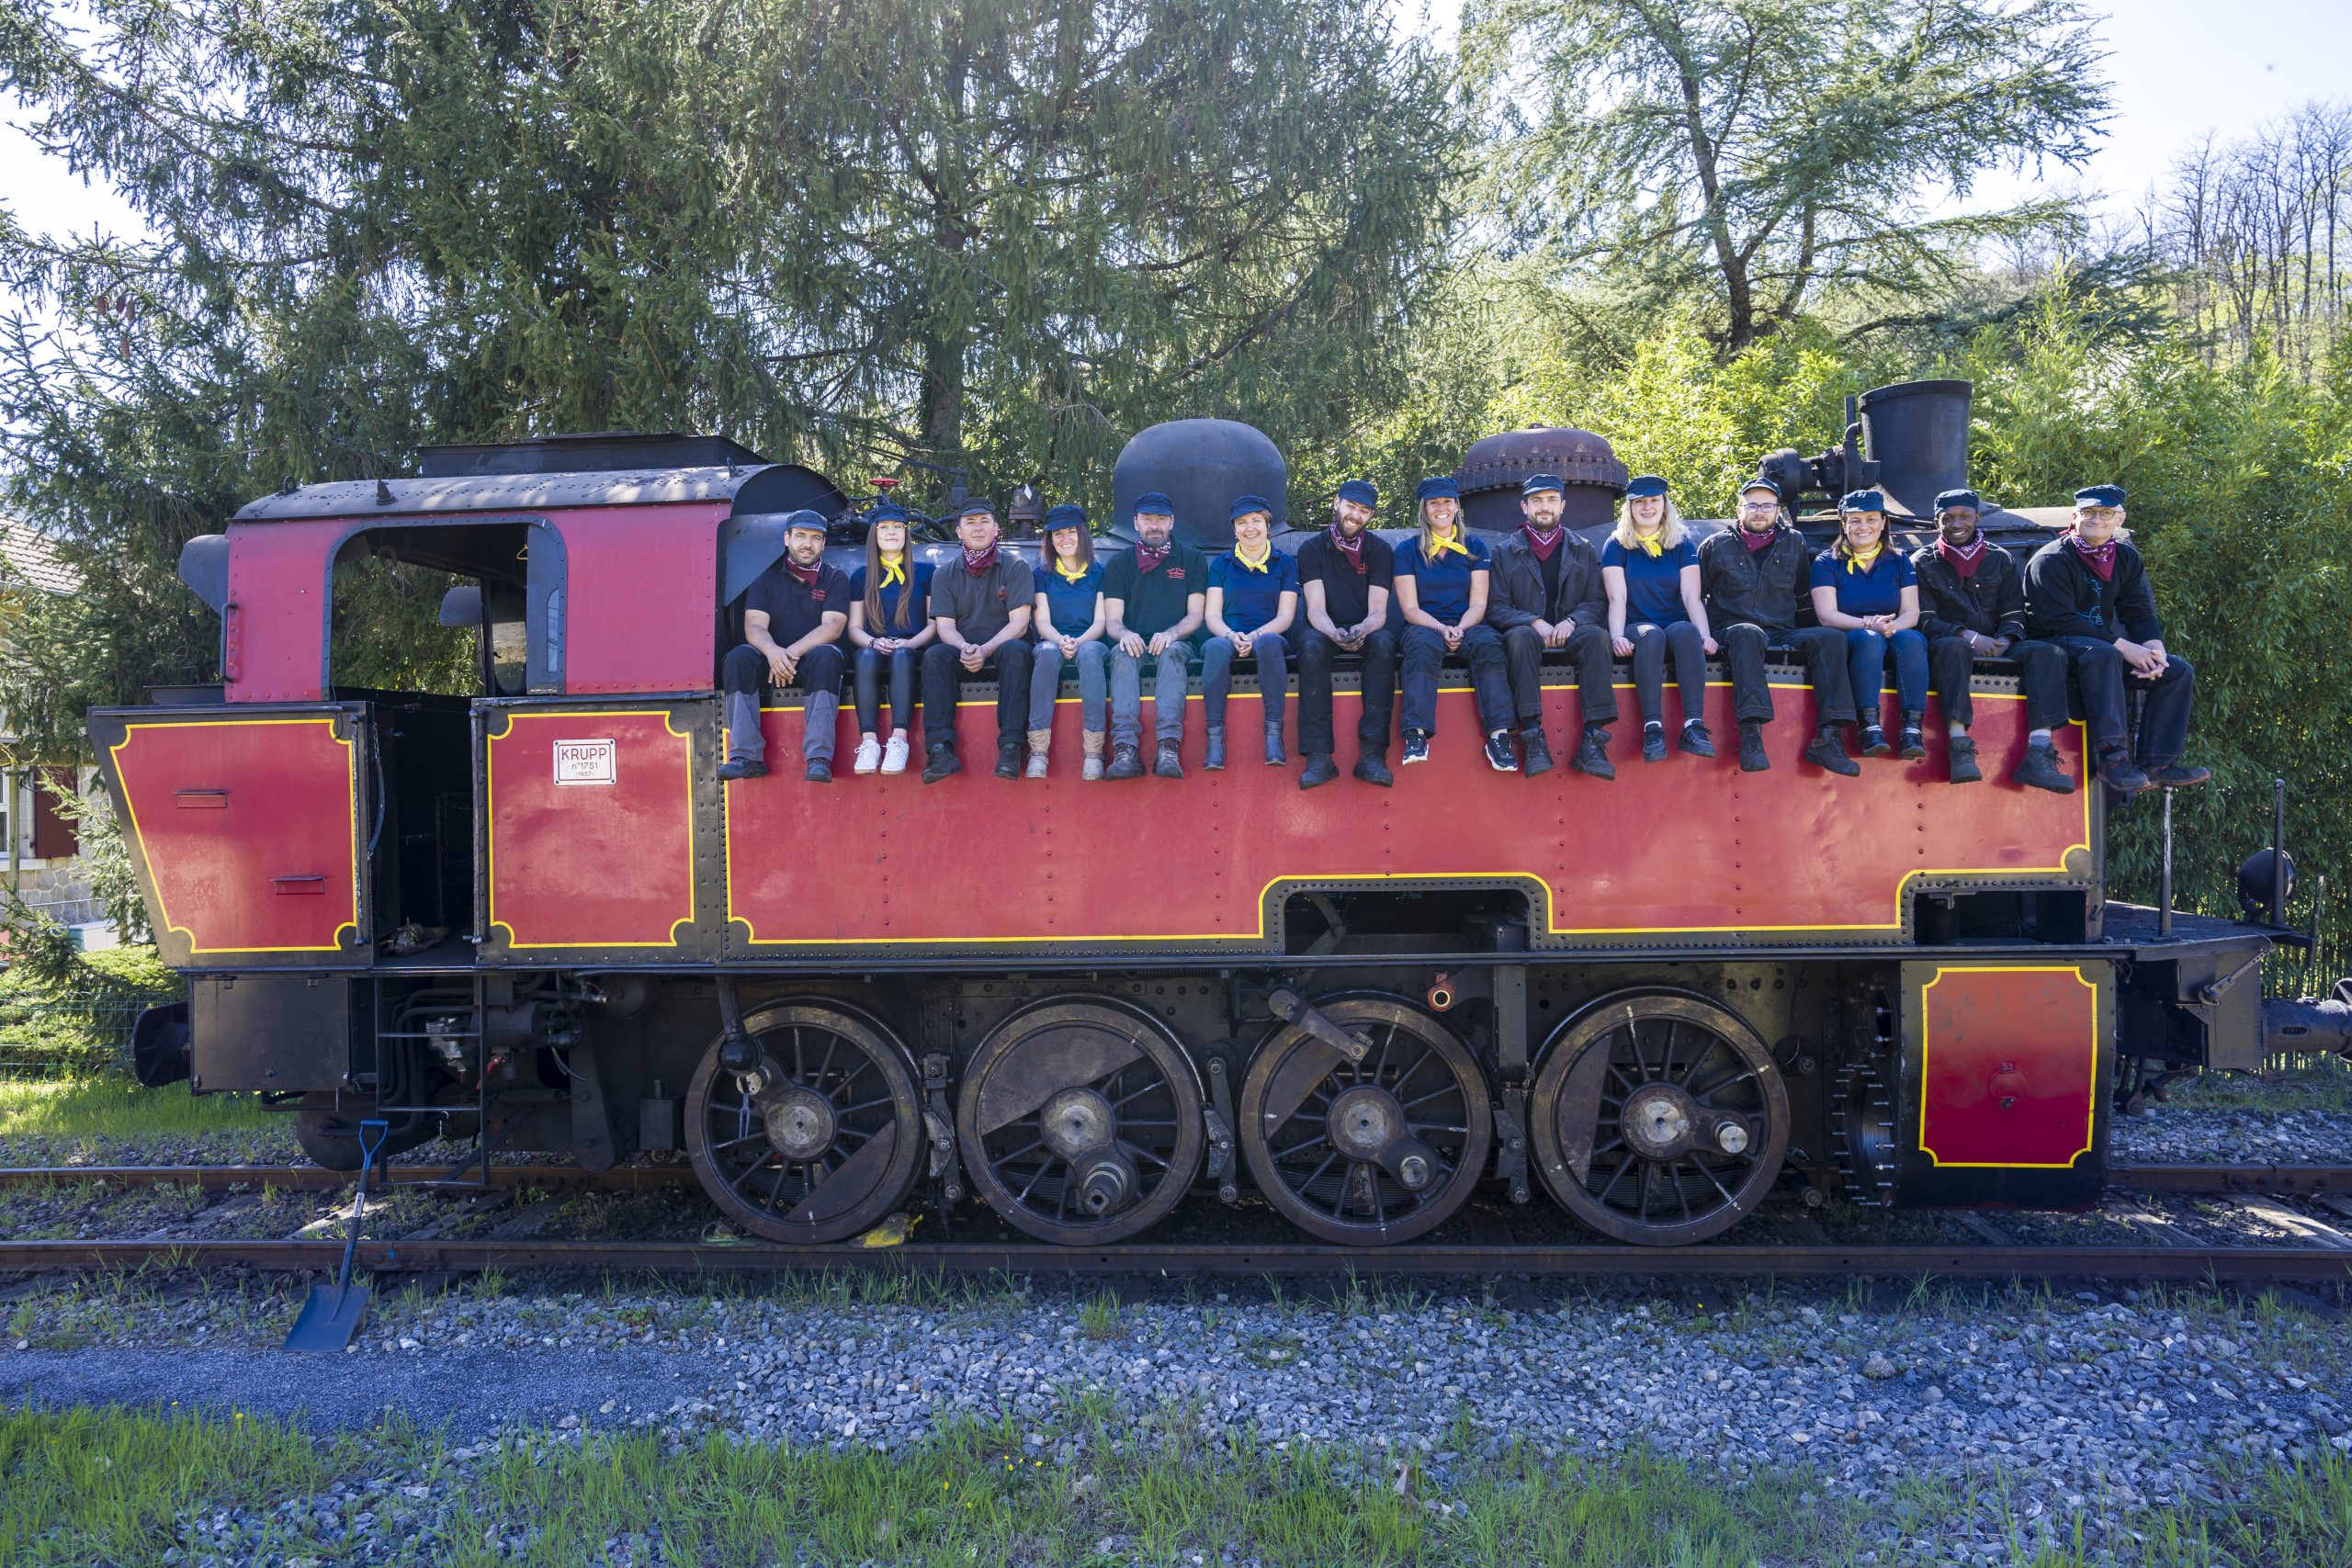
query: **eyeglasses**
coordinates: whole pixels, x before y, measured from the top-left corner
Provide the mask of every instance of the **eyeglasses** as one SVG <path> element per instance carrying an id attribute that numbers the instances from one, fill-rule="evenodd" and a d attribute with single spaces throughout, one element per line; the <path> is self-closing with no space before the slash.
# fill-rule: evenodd
<path id="1" fill-rule="evenodd" d="M 1777 502 L 1770 501 L 1742 501 L 1739 509 L 1743 512 L 1751 512 L 1758 513 L 1777 511 L 1778 507 Z"/>

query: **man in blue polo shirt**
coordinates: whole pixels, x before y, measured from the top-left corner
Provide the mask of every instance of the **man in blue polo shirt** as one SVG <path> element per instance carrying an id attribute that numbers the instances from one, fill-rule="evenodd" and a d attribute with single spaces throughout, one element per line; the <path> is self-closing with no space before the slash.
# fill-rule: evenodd
<path id="1" fill-rule="evenodd" d="M 1174 511 L 1169 496 L 1154 491 L 1137 498 L 1134 517 L 1136 545 L 1108 564 L 1102 585 L 1107 637 L 1113 647 L 1110 686 L 1112 759 L 1104 775 L 1109 779 L 1130 779 L 1141 776 L 1140 744 L 1141 660 L 1148 657 L 1156 661 L 1154 701 L 1158 748 L 1154 773 L 1163 778 L 1182 778 L 1180 752 L 1193 646 L 1190 638 L 1204 622 L 1208 570 L 1206 557 L 1196 547 L 1173 540 Z"/>
<path id="2" fill-rule="evenodd" d="M 1426 762 L 1433 732 L 1440 668 L 1449 657 L 1468 664 L 1487 761 L 1498 772 L 1519 771 L 1510 732 L 1512 704 L 1502 640 L 1486 623 L 1490 573 L 1487 547 L 1461 523 L 1459 502 L 1451 479 L 1423 479 L 1419 491 L 1419 536 L 1396 552 L 1394 567 L 1396 599 L 1406 625 L 1401 640 L 1403 764 Z"/>

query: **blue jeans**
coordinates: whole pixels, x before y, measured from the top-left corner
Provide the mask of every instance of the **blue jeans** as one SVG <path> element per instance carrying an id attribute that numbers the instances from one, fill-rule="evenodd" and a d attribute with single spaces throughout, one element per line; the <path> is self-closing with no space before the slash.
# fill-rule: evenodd
<path id="1" fill-rule="evenodd" d="M 1080 642 L 1073 660 L 1080 683 L 1082 728 L 1088 733 L 1103 732 L 1111 649 L 1106 642 L 1097 638 Z M 1033 729 L 1050 728 L 1065 661 L 1058 643 L 1044 639 L 1036 645 L 1031 682 L 1029 721 Z"/>
<path id="2" fill-rule="evenodd" d="M 1113 649 L 1109 661 L 1111 732 L 1113 744 L 1140 744 L 1140 710 L 1143 662 L 1155 663 L 1154 700 L 1156 738 L 1162 743 L 1174 744 L 1182 739 L 1192 644 L 1180 639 L 1170 642 L 1156 659 L 1148 652 L 1133 657 Z"/>
<path id="3" fill-rule="evenodd" d="M 1270 725 L 1283 721 L 1288 684 L 1287 647 L 1283 634 L 1261 632 L 1253 635 L 1251 657 L 1257 665 L 1264 704 L 1264 716 Z M 1209 638 L 1203 649 L 1203 688 L 1204 695 L 1204 723 L 1211 728 L 1222 727 L 1237 651 L 1232 640 L 1220 637 Z"/>
<path id="4" fill-rule="evenodd" d="M 1924 713 L 1929 687 L 1929 664 L 1927 638 L 1915 626 L 1886 635 L 1861 629 L 1845 630 L 1852 691 L 1862 725 L 1881 724 L 1885 670 L 1889 650 L 1894 655 L 1899 711 L 1907 714 Z"/>

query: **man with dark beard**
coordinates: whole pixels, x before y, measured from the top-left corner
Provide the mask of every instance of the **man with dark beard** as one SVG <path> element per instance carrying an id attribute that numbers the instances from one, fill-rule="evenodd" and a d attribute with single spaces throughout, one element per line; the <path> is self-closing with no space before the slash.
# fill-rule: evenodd
<path id="1" fill-rule="evenodd" d="M 1527 777 L 1547 773 L 1553 765 L 1543 728 L 1542 659 L 1546 650 L 1565 649 L 1577 672 L 1582 728 L 1571 765 L 1602 780 L 1616 777 L 1607 753 L 1608 728 L 1618 716 L 1603 586 L 1598 552 L 1562 523 L 1564 491 L 1559 475 L 1534 474 L 1522 482 L 1522 527 L 1492 551 L 1488 624 L 1501 633 Z"/>
<path id="2" fill-rule="evenodd" d="M 1843 636 L 1826 628 L 1796 626 L 1797 611 L 1809 581 L 1813 549 L 1785 517 L 1778 488 L 1759 477 L 1746 483 L 1737 499 L 1737 525 L 1708 537 L 1698 548 L 1702 592 L 1732 684 L 1743 772 L 1769 770 L 1761 729 L 1776 714 L 1765 662 L 1768 654 L 1795 650 L 1805 661 L 1815 701 L 1816 732 L 1803 752 L 1804 760 L 1843 776 L 1858 776 L 1861 769 L 1846 752 L 1837 728 L 1856 718 Z"/>
<path id="3" fill-rule="evenodd" d="M 2073 794 L 2075 785 L 2060 764 L 2052 734 L 2067 722 L 2066 654 L 2054 644 L 2026 639 L 2023 573 L 2007 551 L 1988 542 L 1980 530 L 1981 499 L 1973 491 L 1959 489 L 1943 491 L 1936 499 L 1939 540 L 1914 552 L 1912 558 L 1919 581 L 1923 631 L 1928 636 L 1931 684 L 1940 705 L 1949 737 L 1949 777 L 1956 784 L 1982 780 L 1976 741 L 1968 730 L 1974 718 L 1971 678 L 1979 660 L 2012 658 L 2020 665 L 2029 733 L 2024 757 L 2010 775 L 2015 782 L 2060 794 Z"/>
<path id="4" fill-rule="evenodd" d="M 1397 640 L 1388 623 L 1393 577 L 1393 547 L 1370 531 L 1377 494 L 1371 482 L 1353 479 L 1339 487 L 1330 528 L 1300 547 L 1295 555 L 1301 585 L 1303 626 L 1299 657 L 1299 739 L 1306 759 L 1298 787 L 1309 790 L 1338 778 L 1333 728 L 1333 666 L 1342 652 L 1360 657 L 1362 701 L 1354 777 L 1385 788 L 1395 778 L 1385 761 L 1396 692 Z"/>
<path id="5" fill-rule="evenodd" d="M 786 555 L 756 579 L 744 596 L 744 644 L 730 650 L 723 664 L 722 689 L 729 752 L 717 775 L 725 782 L 767 775 L 761 716 L 762 685 L 797 686 L 804 694 L 804 756 L 808 782 L 831 783 L 840 685 L 845 667 L 839 642 L 848 621 L 850 590 L 846 575 L 822 561 L 827 523 L 819 513 L 803 509 L 786 518 Z"/>
<path id="6" fill-rule="evenodd" d="M 1103 776 L 1113 780 L 1138 778 L 1145 772 L 1139 750 L 1142 661 L 1148 658 L 1155 662 L 1154 706 L 1157 751 L 1152 772 L 1159 777 L 1182 779 L 1181 752 L 1193 634 L 1204 623 L 1209 564 L 1202 550 L 1173 539 L 1174 506 L 1167 495 L 1154 491 L 1137 498 L 1134 510 L 1135 547 L 1108 564 L 1102 583 L 1107 641 L 1111 643 L 1109 697 L 1112 758 Z"/>

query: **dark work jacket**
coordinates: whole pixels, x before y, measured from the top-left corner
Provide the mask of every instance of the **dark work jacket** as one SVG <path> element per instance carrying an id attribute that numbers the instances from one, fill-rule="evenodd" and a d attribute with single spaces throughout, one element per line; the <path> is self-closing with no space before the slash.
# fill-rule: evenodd
<path id="1" fill-rule="evenodd" d="M 1751 624 L 1773 632 L 1793 629 L 1801 604 L 1810 604 L 1807 587 L 1815 551 L 1794 527 L 1783 523 L 1776 525 L 1774 541 L 1760 552 L 1751 552 L 1739 537 L 1736 525 L 1705 539 L 1698 547 L 1702 592 L 1712 628 L 1719 632 L 1728 625 Z"/>
<path id="2" fill-rule="evenodd" d="M 2153 592 L 2141 555 L 2128 540 L 2119 544 L 2111 580 L 2103 582 L 2079 558 L 2067 537 L 2062 536 L 2034 551 L 2025 569 L 2026 626 L 2034 637 L 2087 637 L 2110 642 L 2123 637 L 2136 642 L 2162 639 Z"/>
<path id="3" fill-rule="evenodd" d="M 1528 625 L 1539 618 L 1553 624 L 1572 618 L 1578 626 L 1606 624 L 1606 602 L 1599 558 L 1593 547 L 1572 529 L 1565 528 L 1558 550 L 1559 575 L 1557 594 L 1546 604 L 1542 566 L 1522 532 L 1514 530 L 1491 550 L 1489 596 L 1485 623 L 1499 631 Z"/>
<path id="4" fill-rule="evenodd" d="M 2025 637 L 2025 605 L 2022 570 L 2007 550 L 1988 541 L 1974 575 L 1964 581 L 1932 544 L 1914 551 L 1910 558 L 1919 579 L 1921 630 L 1928 638 L 1957 637 L 1964 631 L 2016 641 Z"/>

